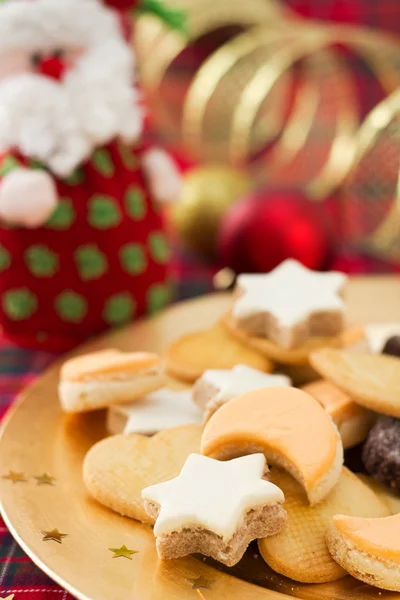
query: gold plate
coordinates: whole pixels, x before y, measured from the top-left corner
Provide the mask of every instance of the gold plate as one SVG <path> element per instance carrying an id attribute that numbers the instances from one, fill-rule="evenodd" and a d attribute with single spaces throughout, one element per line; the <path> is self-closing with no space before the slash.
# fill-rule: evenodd
<path id="1" fill-rule="evenodd" d="M 27 482 L 14 482 L 0 477 L 0 500 L 3 517 L 17 541 L 41 569 L 80 600 L 189 600 L 193 599 L 238 600 L 282 600 L 289 597 L 332 600 L 364 600 L 378 597 L 378 591 L 349 577 L 335 583 L 320 585 L 298 584 L 273 573 L 251 547 L 238 567 L 222 571 L 220 565 L 192 557 L 164 562 L 157 560 L 153 535 L 150 528 L 115 514 L 89 498 L 85 491 L 81 477 L 82 459 L 91 445 L 105 435 L 103 412 L 77 417 L 64 417 L 57 401 L 58 362 L 23 393 L 5 421 L 0 440 L 0 476 L 11 470 L 24 473 Z M 146 349 L 160 352 L 171 341 L 186 332 L 208 326 L 226 312 L 230 303 L 229 296 L 219 294 L 173 306 L 160 315 L 107 335 L 80 348 L 75 354 L 111 346 L 127 350 Z M 350 309 L 350 317 L 364 323 L 370 321 L 379 322 L 400 321 L 400 280 L 393 278 L 361 278 L 350 282 L 347 298 Z M 139 552 L 129 560 L 124 557 L 114 558 L 109 549 L 123 546 Z M 42 541 L 42 532 L 55 529 L 67 535 L 60 544 L 55 541 Z M 56 478 L 55 485 L 39 484 L 34 477 L 46 473 Z M 191 581 L 202 575 L 208 588 L 193 589 Z M 379 600 L 398 600 L 399 596 L 393 593 L 379 592 Z"/>

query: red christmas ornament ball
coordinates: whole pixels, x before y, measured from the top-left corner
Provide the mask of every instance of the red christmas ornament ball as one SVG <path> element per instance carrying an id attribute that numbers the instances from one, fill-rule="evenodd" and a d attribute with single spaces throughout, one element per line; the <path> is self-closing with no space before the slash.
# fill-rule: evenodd
<path id="1" fill-rule="evenodd" d="M 320 206 L 313 204 L 302 192 L 295 190 L 267 190 L 251 194 L 235 204 L 225 215 L 220 228 L 218 238 L 218 254 L 222 264 L 231 268 L 237 273 L 246 272 L 269 272 L 287 258 L 295 258 L 310 269 L 322 269 L 327 262 L 331 251 L 331 237 L 327 220 Z"/>

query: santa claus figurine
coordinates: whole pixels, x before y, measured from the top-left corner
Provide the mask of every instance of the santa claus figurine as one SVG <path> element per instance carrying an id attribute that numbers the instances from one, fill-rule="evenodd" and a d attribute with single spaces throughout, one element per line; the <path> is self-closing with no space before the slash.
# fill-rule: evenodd
<path id="1" fill-rule="evenodd" d="M 99 0 L 1 0 L 0 5 L 0 325 L 7 336 L 19 343 L 65 348 L 109 326 L 117 326 L 145 313 L 153 313 L 167 302 L 169 295 L 167 276 L 168 249 L 159 208 L 159 202 L 175 200 L 179 194 L 180 178 L 172 162 L 161 150 L 147 148 L 141 143 L 143 116 L 138 90 L 135 86 L 132 50 L 123 35 L 118 14 Z"/>

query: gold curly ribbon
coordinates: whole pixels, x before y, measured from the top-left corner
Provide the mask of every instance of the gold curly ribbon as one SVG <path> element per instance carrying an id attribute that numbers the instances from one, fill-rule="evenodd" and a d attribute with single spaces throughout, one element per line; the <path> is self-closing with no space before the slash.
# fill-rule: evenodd
<path id="1" fill-rule="evenodd" d="M 296 17 L 273 1 L 191 0 L 190 5 L 184 0 L 169 0 L 173 8 L 186 8 L 188 12 L 188 38 L 166 30 L 164 26 L 149 17 L 140 17 L 136 30 L 137 47 L 141 76 L 160 127 L 171 137 L 180 141 L 194 158 L 248 166 L 258 181 L 270 183 L 281 181 L 304 188 L 312 200 L 319 201 L 344 184 L 346 202 L 351 203 L 351 186 L 362 171 L 371 148 L 389 135 L 387 129 L 376 124 L 383 114 L 390 115 L 392 126 L 397 126 L 398 115 L 396 105 L 400 100 L 396 91 L 400 86 L 400 39 L 389 34 L 355 26 L 307 21 Z M 187 92 L 181 107 L 170 108 L 163 100 L 162 87 L 178 55 L 192 42 L 227 25 L 233 25 L 242 30 L 209 55 L 197 72 L 187 76 Z M 356 244 L 391 260 L 400 260 L 400 182 L 393 191 L 393 206 L 374 230 L 354 239 Z M 388 96 L 361 124 L 357 95 L 346 59 L 336 48 L 339 44 L 364 61 Z M 359 206 L 363 205 L 363 198 L 356 196 Z M 378 192 L 375 201 L 380 202 Z"/>

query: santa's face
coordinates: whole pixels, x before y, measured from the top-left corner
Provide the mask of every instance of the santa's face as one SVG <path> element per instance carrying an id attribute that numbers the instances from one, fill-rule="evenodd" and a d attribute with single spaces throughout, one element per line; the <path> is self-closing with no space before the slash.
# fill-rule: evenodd
<path id="1" fill-rule="evenodd" d="M 78 60 L 85 52 L 84 46 L 79 48 L 55 47 L 51 49 L 45 48 L 38 48 L 32 51 L 23 50 L 21 49 L 3 53 L 0 59 L 0 82 L 8 77 L 20 75 L 24 73 L 28 73 L 50 77 L 61 82 L 67 72 L 75 68 Z"/>
<path id="2" fill-rule="evenodd" d="M 143 117 L 139 104 L 138 94 L 133 85 L 133 58 L 131 49 L 123 38 L 115 15 L 95 0 L 10 0 L 0 7 L 0 150 L 16 149 L 24 155 L 40 160 L 59 176 L 68 176 L 76 166 L 89 157 L 95 147 L 104 144 L 116 137 L 132 142 L 140 133 Z"/>

